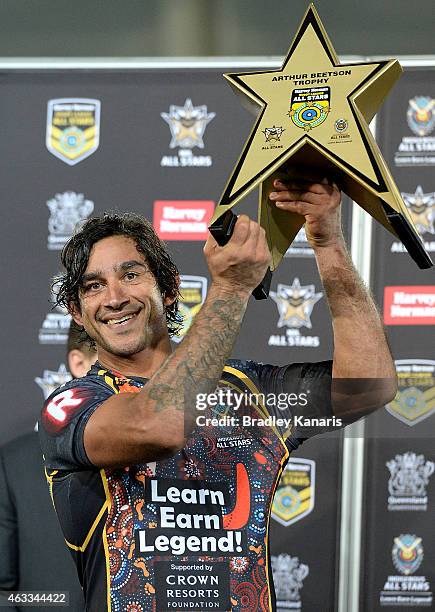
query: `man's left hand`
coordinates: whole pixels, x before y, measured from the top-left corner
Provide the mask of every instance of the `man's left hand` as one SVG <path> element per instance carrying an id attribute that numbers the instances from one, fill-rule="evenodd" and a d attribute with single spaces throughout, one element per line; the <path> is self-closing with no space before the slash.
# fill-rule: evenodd
<path id="1" fill-rule="evenodd" d="M 330 183 L 327 178 L 320 179 L 308 176 L 301 176 L 298 172 L 298 176 L 290 177 L 285 181 L 277 179 L 273 183 L 275 191 L 271 192 L 270 199 L 278 208 L 300 214 L 305 217 L 305 230 L 308 241 L 313 248 L 333 245 L 343 241 L 340 212 L 341 193 L 335 183 Z"/>

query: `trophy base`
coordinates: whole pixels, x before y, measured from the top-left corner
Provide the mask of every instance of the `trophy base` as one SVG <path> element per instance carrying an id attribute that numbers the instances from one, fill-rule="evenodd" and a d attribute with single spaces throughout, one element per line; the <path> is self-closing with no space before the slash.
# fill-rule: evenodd
<path id="1" fill-rule="evenodd" d="M 209 230 L 212 235 L 215 239 L 219 246 L 223 246 L 228 243 L 233 233 L 235 225 L 238 217 L 230 210 L 228 210 L 212 224 L 210 225 Z M 253 297 L 257 300 L 267 299 L 269 294 L 272 276 L 273 275 L 269 267 L 262 281 L 252 292 Z"/>

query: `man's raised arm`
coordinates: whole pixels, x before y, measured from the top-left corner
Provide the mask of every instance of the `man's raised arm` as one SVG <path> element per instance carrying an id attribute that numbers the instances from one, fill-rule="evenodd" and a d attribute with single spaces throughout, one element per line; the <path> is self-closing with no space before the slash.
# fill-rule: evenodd
<path id="1" fill-rule="evenodd" d="M 277 180 L 274 185 L 276 190 L 270 197 L 279 208 L 302 214 L 306 219 L 305 228 L 307 238 L 314 251 L 320 276 L 325 290 L 332 318 L 334 340 L 332 400 L 335 414 L 343 418 L 344 422 L 351 422 L 392 400 L 397 392 L 397 384 L 394 363 L 384 332 L 379 314 L 370 294 L 353 265 L 345 244 L 340 221 L 340 192 L 335 184 L 330 184 L 326 179 L 314 180 L 304 176 L 284 183 Z"/>

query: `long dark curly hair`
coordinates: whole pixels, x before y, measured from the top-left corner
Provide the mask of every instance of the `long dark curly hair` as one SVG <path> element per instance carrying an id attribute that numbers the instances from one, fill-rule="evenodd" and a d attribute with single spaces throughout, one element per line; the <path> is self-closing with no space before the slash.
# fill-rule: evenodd
<path id="1" fill-rule="evenodd" d="M 118 213 L 106 212 L 103 216 L 88 219 L 64 246 L 61 256 L 61 260 L 66 272 L 54 278 L 52 285 L 56 305 L 66 308 L 70 311 L 72 304 L 81 312 L 79 294 L 82 282 L 82 278 L 87 266 L 91 250 L 94 244 L 103 238 L 119 235 L 130 237 L 135 241 L 138 252 L 142 254 L 155 278 L 160 291 L 163 297 L 169 296 L 176 298 L 174 302 L 166 307 L 166 317 L 169 335 L 176 335 L 181 325 L 181 316 L 178 311 L 178 300 L 179 296 L 178 281 L 178 270 L 171 258 L 164 244 L 155 233 L 151 224 L 147 219 L 132 213 Z"/>

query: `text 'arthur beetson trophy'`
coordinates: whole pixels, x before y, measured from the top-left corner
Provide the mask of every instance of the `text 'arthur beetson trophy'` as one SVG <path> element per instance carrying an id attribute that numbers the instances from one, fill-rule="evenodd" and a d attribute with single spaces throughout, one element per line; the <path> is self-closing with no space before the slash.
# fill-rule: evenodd
<path id="1" fill-rule="evenodd" d="M 277 209 L 269 199 L 274 179 L 289 175 L 285 169 L 306 168 L 320 172 L 337 183 L 344 192 L 401 241 L 421 269 L 431 267 L 432 263 L 420 237 L 368 126 L 386 95 L 403 70 L 397 60 L 341 65 L 314 6 L 310 4 L 281 69 L 262 72 L 224 74 L 237 94 L 243 94 L 243 99 L 258 117 L 212 218 L 210 230 L 220 245 L 225 244 L 230 238 L 237 217 L 229 210 L 256 187 L 260 186 L 259 221 L 266 231 L 268 243 L 272 254 L 271 270 L 276 268 L 304 222 L 304 216 Z M 271 278 L 270 270 L 262 284 L 253 293 L 257 299 L 267 297 Z"/>

